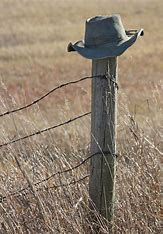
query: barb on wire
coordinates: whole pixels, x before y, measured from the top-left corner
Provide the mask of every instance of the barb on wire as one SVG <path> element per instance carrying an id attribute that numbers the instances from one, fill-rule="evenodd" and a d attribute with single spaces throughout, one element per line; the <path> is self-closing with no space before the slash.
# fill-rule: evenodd
<path id="1" fill-rule="evenodd" d="M 74 121 L 90 114 L 92 112 L 88 112 L 86 113 L 85 113 L 76 117 L 73 118 L 61 123 L 45 129 L 41 130 L 38 131 L 33 133 L 19 138 L 5 143 L 4 144 L 0 144 L 0 148 L 1 148 L 5 146 L 10 145 L 17 142 L 21 141 L 34 136 L 41 134 L 48 131 L 59 127 L 70 123 Z"/>
<path id="2" fill-rule="evenodd" d="M 80 79 L 72 81 L 67 82 L 60 85 L 54 88 L 48 92 L 43 95 L 39 98 L 28 104 L 16 109 L 2 113 L 1 115 L 0 113 L 0 117 L 2 117 L 6 115 L 10 115 L 9 114 L 17 112 L 28 108 L 37 103 L 43 99 L 48 96 L 55 91 L 66 86 L 70 85 L 83 81 L 87 79 L 96 78 L 105 77 L 102 75 L 99 75 L 95 76 L 90 76 L 84 77 Z"/>
<path id="3" fill-rule="evenodd" d="M 90 174 L 87 174 L 87 175 L 77 180 L 72 180 L 71 182 L 63 184 L 58 185 L 48 186 L 47 189 L 54 189 L 52 188 L 57 189 L 58 188 L 67 186 L 76 184 L 82 181 L 90 176 Z M 41 189 L 37 189 L 37 191 L 39 190 Z"/>

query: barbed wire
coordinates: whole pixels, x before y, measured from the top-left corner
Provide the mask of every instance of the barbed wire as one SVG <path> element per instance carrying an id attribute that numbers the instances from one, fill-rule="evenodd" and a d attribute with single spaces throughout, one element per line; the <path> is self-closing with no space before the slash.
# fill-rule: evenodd
<path id="1" fill-rule="evenodd" d="M 82 181 L 90 176 L 90 174 L 88 174 L 83 177 L 77 180 L 72 180 L 71 182 L 63 184 L 58 185 L 48 186 L 45 188 L 50 189 L 54 189 L 52 188 L 57 189 L 58 188 L 67 186 L 76 184 Z M 38 190 L 36 191 L 40 190 L 40 189 L 36 189 Z M 41 191 L 42 189 L 41 187 Z"/>
<path id="2" fill-rule="evenodd" d="M 47 128 L 42 130 L 40 130 L 31 134 L 27 135 L 11 141 L 9 141 L 3 144 L 0 144 L 0 148 L 4 147 L 5 146 L 10 145 L 17 142 L 21 141 L 34 136 L 41 134 L 50 130 L 55 129 L 59 127 L 70 123 L 74 121 L 90 114 L 92 112 L 89 112 L 85 113 L 76 117 L 73 118 L 66 121 L 53 126 Z"/>
<path id="3" fill-rule="evenodd" d="M 31 106 L 35 104 L 46 97 L 53 92 L 58 89 L 64 87 L 68 85 L 77 83 L 87 79 L 93 78 L 110 79 L 110 81 L 114 83 L 117 87 L 118 90 L 118 86 L 116 82 L 110 77 L 108 73 L 104 74 L 106 75 L 87 76 L 80 79 L 74 81 L 70 81 L 62 84 L 54 88 L 50 91 L 45 94 L 31 103 L 16 109 L 9 111 L 6 112 L 2 114 L 0 114 L 0 117 L 13 113 L 17 112 L 30 107 Z M 91 113 L 92 112 L 88 112 L 86 113 L 81 115 L 67 121 L 63 123 L 58 124 L 54 126 L 41 130 L 38 131 L 33 133 L 19 138 L 5 143 L 4 144 L 0 144 L 0 148 L 20 141 L 34 136 L 45 132 L 51 130 L 69 123 L 85 116 Z"/>
<path id="4" fill-rule="evenodd" d="M 58 185 L 48 186 L 44 188 L 48 189 L 56 189 L 67 186 L 76 184 L 80 182 L 89 177 L 90 174 L 88 174 L 83 177 L 77 180 L 74 180 L 68 183 Z M 6 196 L 4 196 L 0 194 L 0 203 L 2 203 L 5 199 L 6 201 L 7 197 L 12 196 L 12 197 L 21 193 L 25 191 L 26 190 L 30 189 L 30 186 L 27 187 L 20 190 L 14 191 L 16 192 L 11 193 Z M 36 191 L 43 190 L 42 188 L 38 188 L 37 190 L 36 188 Z"/>
<path id="5" fill-rule="evenodd" d="M 56 90 L 71 84 L 74 84 L 87 79 L 94 78 L 110 79 L 110 81 L 114 83 L 117 87 L 118 90 L 118 86 L 116 82 L 107 74 L 105 75 L 89 76 L 73 81 L 67 82 L 56 87 L 31 103 L 16 109 L 9 111 L 6 112 L 2 114 L 0 114 L 0 117 L 13 113 L 20 111 L 29 107 L 37 103 L 49 95 Z M 88 112 L 73 118 L 66 121 L 39 131 L 35 132 L 25 136 L 7 142 L 3 144 L 0 144 L 0 148 L 26 139 L 40 134 L 59 127 L 70 123 L 74 121 L 90 114 L 92 112 Z M 56 172 L 42 180 L 35 183 L 32 185 L 36 186 L 49 180 L 55 176 L 58 175 L 69 172 L 78 168 L 79 167 L 95 155 L 99 153 L 95 153 L 89 156 L 80 163 L 73 167 L 69 168 L 65 170 Z M 25 187 L 27 188 L 23 188 L 20 190 L 18 190 L 10 194 L 9 195 L 9 196 L 13 196 L 24 191 L 29 189 L 31 187 L 29 186 Z M 64 186 L 76 183 L 88 177 L 88 175 L 84 177 L 77 181 L 70 182 L 69 184 L 61 185 Z M 0 194 L 0 201 L 5 199 L 7 197 L 5 196 L 1 196 Z M 52 186 L 55 187 L 61 187 L 60 185 L 58 186 Z"/>
<path id="6" fill-rule="evenodd" d="M 94 153 L 90 155 L 81 162 L 76 165 L 77 166 L 71 167 L 62 171 L 58 171 L 52 174 L 44 179 L 41 180 L 33 184 L 35 186 L 36 186 L 45 182 L 46 182 L 57 175 L 60 175 L 74 170 L 81 166 L 94 156 L 98 154 L 99 153 L 100 153 L 99 151 L 98 153 Z M 21 189 L 9 194 L 8 196 L 15 196 L 15 195 L 23 192 L 31 188 L 29 187 L 31 186 L 27 186 L 27 187 Z M 0 195 L 0 202 L 1 202 L 8 197 L 6 196 Z M 62 187 L 60 185 L 58 186 L 52 186 L 56 188 L 58 187 Z M 73 183 L 75 183 L 74 180 Z M 81 178 L 80 180 L 82 180 Z M 88 178 L 88 175 L 87 176 Z"/>
<path id="7" fill-rule="evenodd" d="M 104 75 L 98 75 L 96 76 L 88 76 L 81 78 L 77 80 L 67 82 L 60 85 L 54 88 L 48 92 L 43 95 L 39 98 L 28 104 L 13 110 L 5 112 L 1 114 L 0 113 L 0 117 L 2 117 L 6 115 L 10 115 L 9 114 L 18 112 L 28 108 L 44 99 L 44 98 L 48 96 L 55 91 L 64 87 L 70 85 L 83 81 L 87 79 L 96 78 L 107 77 Z"/>
<path id="8" fill-rule="evenodd" d="M 103 155 L 106 154 L 111 153 L 108 151 L 104 152 L 106 151 L 101 152 L 102 151 L 98 152 L 97 152 L 90 155 L 86 158 L 76 165 L 67 169 L 60 171 L 58 171 L 52 174 L 44 179 L 41 180 L 33 184 L 33 186 L 37 186 L 45 182 L 46 182 L 57 175 L 60 175 L 74 170 L 78 168 L 88 161 L 90 159 L 96 155 L 99 154 Z M 80 180 L 69 182 L 71 183 L 59 185 L 55 185 L 52 187 L 47 187 L 50 188 L 58 188 L 63 186 L 67 186 L 71 184 L 74 184 L 80 181 L 81 181 L 89 176 L 90 175 L 86 175 L 85 177 L 78 179 Z M 28 184 L 28 186 L 19 190 L 17 190 L 14 192 L 7 195 L 9 196 L 14 196 L 23 192 L 31 188 L 30 187 Z M 0 202 L 1 202 L 7 198 L 7 196 L 0 195 Z M 114 155 L 117 156 L 117 155 L 118 154 Z M 40 187 L 39 191 L 41 189 Z"/>
<path id="9" fill-rule="evenodd" d="M 40 184 L 49 180 L 57 175 L 61 175 L 61 174 L 69 172 L 74 170 L 81 166 L 94 156 L 98 154 L 99 153 L 94 153 L 90 155 L 81 162 L 75 166 L 73 167 L 71 167 L 62 171 L 59 171 L 54 173 L 42 180 L 38 182 L 37 182 L 34 184 L 35 186 Z"/>

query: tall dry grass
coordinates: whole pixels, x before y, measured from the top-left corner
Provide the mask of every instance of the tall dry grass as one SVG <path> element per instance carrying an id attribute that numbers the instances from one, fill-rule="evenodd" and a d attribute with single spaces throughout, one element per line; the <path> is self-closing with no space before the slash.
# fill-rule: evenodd
<path id="1" fill-rule="evenodd" d="M 48 180 L 35 186 L 34 184 L 54 173 L 76 165 L 89 155 L 89 150 L 90 120 L 88 117 L 56 131 L 51 131 L 47 133 L 7 147 L 1 148 L 0 156 L 1 180 L 1 203 L 0 201 L 1 224 L 0 231 L 5 234 L 12 233 L 72 233 L 109 233 L 110 224 L 103 218 L 96 211 L 90 211 L 89 206 L 90 199 L 88 190 L 89 174 L 89 162 L 74 170 L 64 174 L 55 176 Z M 114 202 L 115 210 L 112 233 L 160 233 L 160 192 L 159 175 L 161 151 L 161 133 L 160 122 L 155 121 L 156 115 L 161 114 L 159 94 L 153 100 L 138 107 L 135 114 L 130 113 L 123 97 L 121 99 L 119 103 L 118 133 L 117 146 L 118 156 L 116 166 L 116 194 Z M 15 138 L 20 137 L 20 133 L 16 123 L 26 118 L 26 124 L 23 126 L 26 133 L 31 129 L 31 123 L 35 132 L 37 126 L 29 119 L 27 114 L 18 114 L 17 119 L 13 116 L 9 117 L 15 127 L 16 134 Z M 139 123 L 140 110 L 146 108 L 146 104 L 149 109 L 149 116 Z M 10 139 L 4 129 L 1 139 L 4 141 Z M 38 105 L 35 113 L 42 115 Z M 96 217 L 96 221 L 92 221 L 92 212 Z M 20 192 L 16 192 L 23 188 L 28 188 Z M 44 120 L 45 126 L 47 123 L 46 118 Z M 4 99 L 2 104 L 6 105 Z M 72 114 L 71 110 L 68 111 Z"/>

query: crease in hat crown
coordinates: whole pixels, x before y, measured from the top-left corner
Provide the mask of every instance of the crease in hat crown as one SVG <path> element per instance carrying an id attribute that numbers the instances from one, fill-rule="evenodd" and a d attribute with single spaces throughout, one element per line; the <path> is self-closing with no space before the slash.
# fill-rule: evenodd
<path id="1" fill-rule="evenodd" d="M 75 51 L 79 52 L 78 53 L 86 58 L 91 59 L 96 59 L 110 57 L 117 56 L 121 55 L 124 51 L 134 43 L 142 30 L 136 31 L 134 35 L 130 36 L 127 35 L 123 25 L 121 19 L 120 15 L 114 15 L 112 16 L 97 16 L 90 18 L 86 20 L 85 29 L 85 33 L 84 40 L 78 41 L 74 44 L 70 43 L 68 46 L 68 52 Z"/>
<path id="2" fill-rule="evenodd" d="M 125 31 L 122 24 L 121 19 L 119 15 L 116 15 L 108 17 L 106 16 L 98 16 L 91 18 L 86 21 L 86 27 L 85 40 L 85 45 L 89 47 L 98 45 L 102 45 L 102 44 L 115 42 L 125 37 L 126 36 Z"/>

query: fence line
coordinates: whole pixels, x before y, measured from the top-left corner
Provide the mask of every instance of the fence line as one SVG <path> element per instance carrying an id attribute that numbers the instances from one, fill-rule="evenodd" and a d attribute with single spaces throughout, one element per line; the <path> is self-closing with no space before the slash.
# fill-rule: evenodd
<path id="1" fill-rule="evenodd" d="M 61 126 L 66 125 L 74 121 L 90 114 L 92 112 L 87 112 L 83 114 L 68 120 L 64 122 L 58 124 L 51 127 L 45 128 L 47 129 L 40 130 L 31 134 L 27 135 L 11 141 L 7 142 L 3 144 L 0 144 L 0 148 L 4 147 L 5 146 L 10 145 L 14 143 L 18 142 L 31 137 L 41 134 L 50 130 L 55 129 Z"/>
<path id="2" fill-rule="evenodd" d="M 2 117 L 6 115 L 8 115 L 12 113 L 15 113 L 28 108 L 42 100 L 46 97 L 48 96 L 55 91 L 66 86 L 70 85 L 83 81 L 87 79 L 96 78 L 98 78 L 107 77 L 103 75 L 99 75 L 97 76 L 88 76 L 81 78 L 77 80 L 67 82 L 60 85 L 54 88 L 48 92 L 43 95 L 39 98 L 32 102 L 19 108 L 9 111 L 5 112 L 1 114 L 0 113 L 0 117 Z"/>
<path id="3" fill-rule="evenodd" d="M 37 99 L 31 103 L 28 104 L 19 108 L 9 111 L 0 114 L 0 117 L 14 113 L 25 109 L 28 108 L 37 103 L 58 89 L 73 84 L 83 81 L 87 79 L 96 78 L 107 79 L 114 83 L 118 89 L 118 86 L 116 82 L 107 74 L 103 75 L 99 75 L 91 76 L 87 76 L 77 80 L 64 83 L 54 88 Z M 74 121 L 90 114 L 92 112 L 87 112 L 85 113 L 80 115 L 66 121 L 53 126 L 30 134 L 11 141 L 7 142 L 3 144 L 0 144 L 0 148 L 4 147 L 23 140 L 40 134 L 59 127 L 70 123 Z M 100 152 L 95 153 L 90 155 L 81 162 L 74 166 L 62 171 L 58 171 L 47 177 L 46 178 L 35 183 L 32 185 L 36 186 L 45 182 L 58 175 L 72 171 L 76 169 L 82 165 L 95 155 L 99 153 Z M 51 188 L 56 188 L 66 186 L 73 184 L 75 184 L 83 180 L 89 176 L 90 175 L 87 175 L 82 178 L 78 179 L 80 180 L 73 181 L 67 184 L 57 185 L 58 186 L 48 187 Z M 29 186 L 26 187 L 9 194 L 9 196 L 13 196 L 29 189 L 31 187 Z M 1 202 L 8 197 L 6 196 L 4 196 L 0 195 L 0 202 Z"/>

